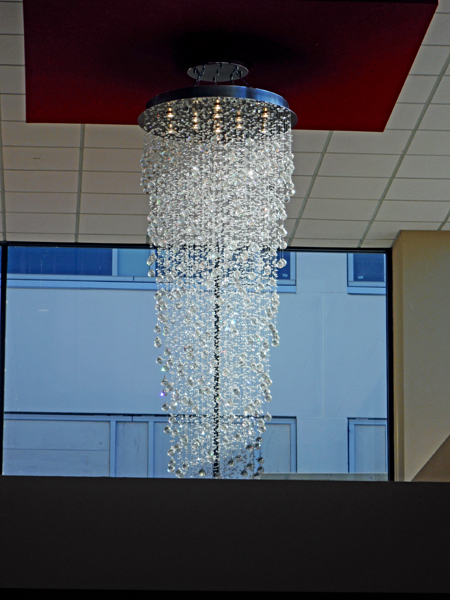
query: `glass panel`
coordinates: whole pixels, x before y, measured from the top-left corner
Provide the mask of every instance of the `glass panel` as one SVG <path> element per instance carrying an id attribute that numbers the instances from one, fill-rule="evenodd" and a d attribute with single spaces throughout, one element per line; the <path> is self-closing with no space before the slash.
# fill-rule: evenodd
<path id="1" fill-rule="evenodd" d="M 121 477 L 148 477 L 148 422 L 126 422 L 116 421 L 116 468 L 115 475 Z"/>
<path id="2" fill-rule="evenodd" d="M 386 471 L 386 427 L 383 425 L 361 425 L 355 424 L 355 472 L 360 473 L 380 473 Z"/>
<path id="3" fill-rule="evenodd" d="M 168 416 L 161 413 L 161 367 L 155 362 L 159 352 L 153 345 L 155 320 L 154 290 L 144 289 L 109 289 L 44 287 L 35 275 L 36 286 L 24 287 L 12 276 L 8 283 L 5 402 L 5 474 L 167 477 L 169 438 L 163 431 Z M 292 263 L 296 265 L 296 286 L 292 293 L 281 294 L 277 323 L 281 341 L 279 347 L 270 349 L 270 368 L 273 418 L 262 438 L 266 473 L 290 472 L 297 465 L 298 472 L 314 475 L 348 472 L 348 419 L 385 419 L 387 414 L 386 357 L 386 296 L 347 294 L 347 253 L 301 252 Z M 10 247 L 9 272 L 53 274 L 63 280 L 75 273 L 97 273 L 113 262 L 111 249 Z M 355 444 L 360 450 L 361 469 L 385 469 L 385 453 L 380 460 L 378 433 L 374 430 L 370 439 L 357 430 Z M 148 249 L 117 250 L 117 271 L 121 276 L 146 276 Z M 287 270 L 291 279 L 291 254 L 283 252 Z"/>
<path id="4" fill-rule="evenodd" d="M 385 282 L 385 254 L 371 254 L 355 253 L 353 256 L 354 276 L 353 281 Z"/>
<path id="5" fill-rule="evenodd" d="M 149 255 L 149 249 L 117 249 L 118 257 L 118 266 L 117 275 L 120 276 L 146 277 L 148 273 L 149 268 L 146 262 Z"/>
<path id="6" fill-rule="evenodd" d="M 95 422 L 73 420 L 69 422 L 61 416 L 56 420 L 34 419 L 6 419 L 4 427 L 4 459 L 3 474 L 8 475 L 88 476 L 108 476 L 110 455 L 109 448 L 109 422 Z"/>
<path id="7" fill-rule="evenodd" d="M 8 247 L 8 273 L 17 274 L 46 275 L 86 275 L 91 276 L 95 275 L 106 276 L 112 275 L 112 249 L 104 248 L 47 247 L 34 247 L 25 246 L 21 247 Z"/>
<path id="8" fill-rule="evenodd" d="M 277 279 L 291 279 L 291 252 L 277 252 L 278 260 L 283 258 L 286 262 L 286 265 L 277 271 Z"/>

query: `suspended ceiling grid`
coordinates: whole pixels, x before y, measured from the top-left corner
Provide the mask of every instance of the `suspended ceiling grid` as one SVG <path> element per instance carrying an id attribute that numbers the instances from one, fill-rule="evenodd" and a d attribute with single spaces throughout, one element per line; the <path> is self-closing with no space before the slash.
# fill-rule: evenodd
<path id="1" fill-rule="evenodd" d="M 370 133 L 295 130 L 294 137 L 296 195 L 287 206 L 289 241 L 293 247 L 389 248 L 400 230 L 450 230 L 450 0 L 441 0 L 425 38 L 384 132 Z M 139 161 L 142 147 L 142 133 L 138 126 L 42 124 L 25 123 L 25 80 L 22 2 L 0 1 L 1 173 L 1 239 L 14 241 L 113 243 L 146 243 L 147 201 L 140 187 Z"/>

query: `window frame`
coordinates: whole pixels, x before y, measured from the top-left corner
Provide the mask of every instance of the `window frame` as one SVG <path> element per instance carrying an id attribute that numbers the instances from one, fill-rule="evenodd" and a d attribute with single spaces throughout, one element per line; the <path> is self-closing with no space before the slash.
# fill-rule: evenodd
<path id="1" fill-rule="evenodd" d="M 291 262 L 296 265 L 296 253 L 306 252 L 311 253 L 331 253 L 352 255 L 358 253 L 370 253 L 383 254 L 385 258 L 385 288 L 372 292 L 370 287 L 360 286 L 361 291 L 348 293 L 367 293 L 386 294 L 386 321 L 387 399 L 387 427 L 388 451 L 387 455 L 388 469 L 388 480 L 395 480 L 393 443 L 394 439 L 393 384 L 393 337 L 392 314 L 392 250 L 388 248 L 357 249 L 351 248 L 314 248 L 290 247 L 286 250 L 295 254 L 295 261 Z M 7 277 L 8 247 L 26 246 L 57 247 L 75 247 L 149 250 L 148 245 L 126 244 L 110 244 L 37 242 L 7 242 L 0 242 L 1 253 L 0 316 L 0 384 L 1 390 L 0 399 L 2 416 L 4 420 L 5 370 L 6 328 L 6 300 L 9 275 Z M 121 289 L 145 289 L 150 291 L 148 278 L 138 278 L 148 283 L 125 281 L 119 282 L 125 286 Z M 97 277 L 92 287 L 111 289 L 109 282 L 101 280 Z M 0 435 L 0 460 L 3 465 L 3 420 Z M 70 287 L 82 287 L 83 282 L 74 278 L 71 282 Z M 296 286 L 290 285 L 285 285 L 286 291 L 296 291 Z M 49 280 L 47 285 L 38 287 L 57 287 Z M 14 279 L 15 283 L 14 287 L 18 287 L 20 279 Z M 33 285 L 24 285 L 20 287 L 33 287 Z M 352 289 L 358 289 L 357 285 Z"/>

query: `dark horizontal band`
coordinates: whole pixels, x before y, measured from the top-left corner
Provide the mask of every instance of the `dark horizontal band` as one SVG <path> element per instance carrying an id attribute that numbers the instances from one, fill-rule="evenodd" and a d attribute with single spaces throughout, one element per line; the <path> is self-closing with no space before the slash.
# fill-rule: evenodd
<path id="1" fill-rule="evenodd" d="M 251 99 L 283 107 L 289 110 L 288 102 L 281 96 L 275 93 L 265 90 L 255 88 L 233 85 L 206 85 L 204 86 L 192 86 L 187 88 L 183 88 L 163 93 L 149 100 L 146 105 L 146 109 L 166 103 L 171 101 L 190 98 L 211 97 L 225 97 L 234 98 Z M 294 112 L 290 111 L 291 115 L 292 127 L 296 125 L 298 119 Z M 139 117 L 138 122 L 141 127 L 144 125 L 144 112 Z"/>

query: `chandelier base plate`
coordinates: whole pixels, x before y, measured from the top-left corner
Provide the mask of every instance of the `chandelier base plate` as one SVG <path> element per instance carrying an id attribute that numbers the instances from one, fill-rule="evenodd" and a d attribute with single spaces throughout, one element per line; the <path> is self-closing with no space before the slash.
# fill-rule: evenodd
<path id="1" fill-rule="evenodd" d="M 144 129 L 146 128 L 146 114 L 148 109 L 177 100 L 181 100 L 197 98 L 231 98 L 250 99 L 270 104 L 288 109 L 291 117 L 291 123 L 292 129 L 296 124 L 298 119 L 296 114 L 290 110 L 287 101 L 281 96 L 273 92 L 256 88 L 236 85 L 226 85 L 213 85 L 193 86 L 186 88 L 181 88 L 160 94 L 147 102 L 145 111 L 139 116 L 138 121 L 139 126 Z"/>

